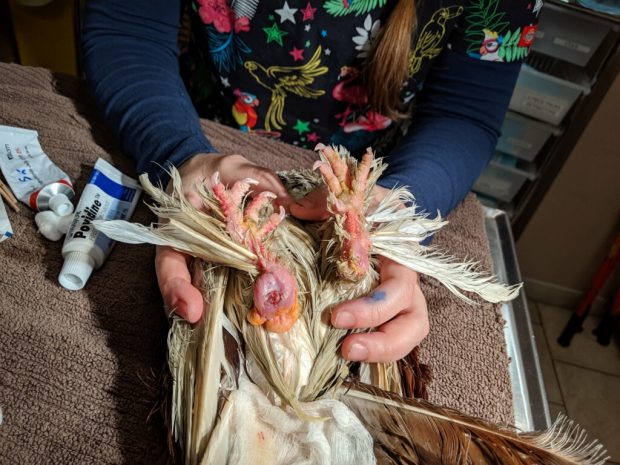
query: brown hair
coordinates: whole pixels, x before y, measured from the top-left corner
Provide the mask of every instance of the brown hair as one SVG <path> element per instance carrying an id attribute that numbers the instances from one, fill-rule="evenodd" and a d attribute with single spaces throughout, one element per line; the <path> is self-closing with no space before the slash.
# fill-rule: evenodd
<path id="1" fill-rule="evenodd" d="M 365 78 L 370 105 L 376 111 L 393 119 L 400 118 L 404 116 L 400 111 L 400 94 L 403 82 L 407 74 L 413 32 L 417 22 L 415 0 L 399 0 L 389 17 L 373 53 L 365 68 Z"/>

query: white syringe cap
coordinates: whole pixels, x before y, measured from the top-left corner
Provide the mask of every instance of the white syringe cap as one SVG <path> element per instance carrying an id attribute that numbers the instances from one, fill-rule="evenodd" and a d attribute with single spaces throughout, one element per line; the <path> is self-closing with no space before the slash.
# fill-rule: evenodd
<path id="1" fill-rule="evenodd" d="M 86 253 L 78 252 L 71 252 L 66 255 L 58 280 L 61 285 L 67 289 L 72 290 L 79 290 L 83 288 L 88 280 L 95 266 L 95 260 Z"/>
<path id="2" fill-rule="evenodd" d="M 49 209 L 55 212 L 58 216 L 62 217 L 73 213 L 74 206 L 70 199 L 64 193 L 59 193 L 52 196 L 49 200 Z"/>

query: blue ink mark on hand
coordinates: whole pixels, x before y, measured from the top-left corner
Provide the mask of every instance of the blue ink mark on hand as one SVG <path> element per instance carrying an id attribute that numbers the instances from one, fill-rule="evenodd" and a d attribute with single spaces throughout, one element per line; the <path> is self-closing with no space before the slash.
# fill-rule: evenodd
<path id="1" fill-rule="evenodd" d="M 384 291 L 376 291 L 366 297 L 366 299 L 377 302 L 380 301 L 384 301 L 386 297 L 386 292 Z"/>

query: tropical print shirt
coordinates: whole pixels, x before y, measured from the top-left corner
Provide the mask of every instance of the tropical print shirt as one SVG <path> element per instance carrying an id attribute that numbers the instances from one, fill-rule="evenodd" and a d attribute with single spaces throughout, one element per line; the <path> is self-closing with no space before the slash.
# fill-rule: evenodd
<path id="1" fill-rule="evenodd" d="M 244 131 L 275 138 L 306 148 L 312 148 L 317 142 L 342 144 L 355 153 L 371 145 L 380 150 L 404 132 L 408 121 L 394 121 L 370 108 L 360 73 L 395 4 L 394 0 L 192 0 L 187 10 L 191 23 L 191 40 L 184 53 L 184 74 L 194 102 L 200 114 L 238 127 Z M 478 60 L 509 62 L 521 60 L 527 55 L 534 37 L 542 0 L 420 0 L 417 6 L 417 27 L 412 40 L 407 77 L 403 84 L 401 96 L 403 106 L 413 112 L 416 94 L 422 89 L 429 69 L 445 47 Z"/>

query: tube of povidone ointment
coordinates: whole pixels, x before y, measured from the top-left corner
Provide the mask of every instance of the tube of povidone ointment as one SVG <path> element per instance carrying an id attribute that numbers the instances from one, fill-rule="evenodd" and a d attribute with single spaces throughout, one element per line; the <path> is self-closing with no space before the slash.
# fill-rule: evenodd
<path id="1" fill-rule="evenodd" d="M 114 245 L 114 241 L 95 229 L 91 223 L 95 220 L 111 220 L 118 219 L 127 220 L 132 214 L 137 204 L 141 188 L 137 181 L 125 175 L 103 159 L 98 159 L 95 165 L 89 181 L 84 189 L 75 212 L 74 218 L 68 231 L 63 245 L 62 252 L 64 263 L 59 278 L 59 283 L 64 287 L 70 290 L 78 290 L 83 288 L 94 269 L 98 269 L 102 265 Z"/>

